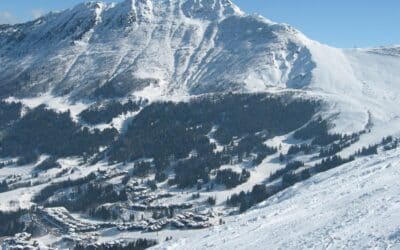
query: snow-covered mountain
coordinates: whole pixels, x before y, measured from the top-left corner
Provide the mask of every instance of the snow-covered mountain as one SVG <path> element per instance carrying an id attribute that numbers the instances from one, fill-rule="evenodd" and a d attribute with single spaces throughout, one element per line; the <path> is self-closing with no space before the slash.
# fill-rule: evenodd
<path id="1" fill-rule="evenodd" d="M 331 47 L 312 40 L 291 26 L 272 22 L 263 17 L 244 13 L 229 0 L 127 0 L 118 4 L 86 3 L 64 11 L 49 14 L 31 22 L 14 25 L 0 25 L 0 204 L 0 236 L 29 231 L 29 235 L 17 235 L 4 244 L 19 246 L 69 248 L 100 242 L 123 245 L 118 239 L 136 239 L 142 237 L 157 241 L 160 249 L 249 248 L 325 248 L 343 246 L 354 248 L 399 246 L 397 212 L 398 204 L 396 179 L 400 140 L 400 46 L 363 49 L 343 49 Z M 248 213 L 236 215 L 263 201 Z M 152 246 L 154 241 L 145 241 L 146 246 Z M 59 232 L 68 235 L 61 239 Z"/>
<path id="2" fill-rule="evenodd" d="M 149 88 L 157 95 L 192 94 L 240 90 L 250 91 L 263 90 L 268 86 L 302 87 L 308 85 L 311 79 L 311 71 L 315 66 L 311 60 L 309 51 L 302 42 L 300 33 L 287 25 L 273 23 L 261 17 L 245 15 L 229 0 L 128 0 L 119 4 L 87 3 L 59 13 L 53 13 L 31 22 L 13 26 L 2 26 L 0 32 L 0 62 L 3 66 L 0 70 L 2 95 L 9 94 L 8 90 L 15 90 L 22 95 L 34 95 L 48 90 L 57 95 L 69 95 L 75 98 L 96 96 L 96 90 L 115 90 L 116 95 L 126 95 Z"/>
<path id="3" fill-rule="evenodd" d="M 259 16 L 245 14 L 229 0 L 128 0 L 118 4 L 91 3 L 81 4 L 71 9 L 56 13 L 52 13 L 31 22 L 12 26 L 4 25 L 0 27 L 0 86 L 1 96 L 33 97 L 44 93 L 76 99 L 136 95 L 154 98 L 179 99 L 183 96 L 217 92 L 235 91 L 254 92 L 276 89 L 298 89 L 310 91 L 312 95 L 324 95 L 324 99 L 330 99 L 333 106 L 330 116 L 341 113 L 342 120 L 337 123 L 336 130 L 342 132 L 356 131 L 365 127 L 371 117 L 378 123 L 398 122 L 399 113 L 397 107 L 400 88 L 398 84 L 400 63 L 398 47 L 382 48 L 366 50 L 354 49 L 338 49 L 320 44 L 307 38 L 300 32 L 285 24 L 277 24 Z M 342 122 L 351 118 L 352 122 Z"/>

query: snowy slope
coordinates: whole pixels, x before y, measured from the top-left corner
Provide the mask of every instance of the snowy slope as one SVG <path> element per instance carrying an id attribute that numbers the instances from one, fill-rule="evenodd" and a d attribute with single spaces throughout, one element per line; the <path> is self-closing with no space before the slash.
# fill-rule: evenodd
<path id="1" fill-rule="evenodd" d="M 334 119 L 335 131 L 343 133 L 357 132 L 372 124 L 378 135 L 367 140 L 372 143 L 386 135 L 397 134 L 400 112 L 397 107 L 400 103 L 398 99 L 400 92 L 400 50 L 398 46 L 369 49 L 339 49 L 320 44 L 307 38 L 300 32 L 285 24 L 274 23 L 262 17 L 243 13 L 229 0 L 128 0 L 118 4 L 91 3 L 78 5 L 74 8 L 57 13 L 52 13 L 32 22 L 10 26 L 0 26 L 0 95 L 27 98 L 44 95 L 44 102 L 52 95 L 84 103 L 111 93 L 118 96 L 136 95 L 154 99 L 182 100 L 184 96 L 227 91 L 255 92 L 288 89 L 300 89 L 311 97 L 321 97 L 327 102 L 325 117 Z"/>
<path id="2" fill-rule="evenodd" d="M 332 118 L 336 126 L 333 131 L 344 133 L 359 131 L 366 128 L 371 129 L 371 133 L 360 140 L 362 144 L 370 144 L 378 142 L 383 136 L 392 135 L 399 136 L 399 124 L 400 110 L 397 108 L 400 103 L 399 97 L 400 91 L 400 59 L 398 51 L 398 47 L 393 47 L 374 49 L 342 49 L 334 48 L 309 40 L 304 40 L 307 47 L 310 51 L 312 55 L 312 60 L 316 62 L 316 68 L 312 71 L 313 76 L 312 81 L 307 87 L 311 95 L 316 95 L 321 96 L 330 104 L 325 108 L 324 116 Z M 347 151 L 349 152 L 354 151 L 354 146 Z"/>
<path id="3" fill-rule="evenodd" d="M 127 0 L 119 4 L 106 5 L 101 3 L 82 4 L 63 12 L 50 14 L 32 22 L 13 26 L 0 26 L 0 63 L 5 66 L 0 68 L 0 81 L 4 96 L 8 92 L 25 96 L 51 91 L 56 95 L 69 95 L 75 98 L 93 97 L 101 87 L 112 89 L 121 95 L 142 91 L 149 87 L 157 96 L 168 95 L 197 94 L 231 90 L 250 91 L 265 90 L 266 86 L 278 86 L 300 87 L 308 84 L 313 64 L 310 60 L 310 53 L 297 39 L 299 32 L 286 25 L 273 23 L 261 17 L 245 15 L 229 0 Z"/>
<path id="4" fill-rule="evenodd" d="M 400 176 L 400 165 L 398 161 L 400 155 L 400 151 L 396 150 L 389 153 L 384 153 L 379 156 L 364 158 L 316 176 L 305 182 L 294 186 L 277 195 L 243 215 L 226 218 L 226 225 L 215 227 L 211 230 L 195 231 L 178 236 L 172 242 L 165 242 L 155 247 L 157 249 L 268 249 L 361 249 L 369 248 L 378 249 L 398 249 L 400 245 L 400 199 L 399 195 L 400 187 L 398 180 Z"/>
<path id="5" fill-rule="evenodd" d="M 93 102 L 101 100 L 111 94 L 125 99 L 140 95 L 153 100 L 187 100 L 191 96 L 219 92 L 264 92 L 279 93 L 289 91 L 306 98 L 317 98 L 325 103 L 321 114 L 335 125 L 331 131 L 348 134 L 366 129 L 371 132 L 363 134 L 358 141 L 338 154 L 349 156 L 363 146 L 377 143 L 387 136 L 400 137 L 400 46 L 365 49 L 342 49 L 330 47 L 309 39 L 300 32 L 285 24 L 277 24 L 262 17 L 243 13 L 229 0 L 127 0 L 118 4 L 93 3 L 81 4 L 71 9 L 50 14 L 31 22 L 12 26 L 0 24 L 0 99 L 7 97 L 6 101 L 21 101 L 27 108 L 43 104 L 60 111 L 70 110 L 74 118 Z M 243 215 L 226 218 L 226 225 L 200 231 L 167 230 L 159 233 L 147 234 L 163 240 L 155 249 L 203 249 L 207 248 L 228 249 L 255 249 L 272 248 L 291 249 L 314 248 L 400 248 L 400 233 L 399 164 L 400 150 L 380 152 L 378 156 L 360 159 L 315 177 L 288 189 Z M 274 154 L 251 172 L 251 180 L 235 189 L 214 192 L 218 205 L 231 193 L 250 190 L 256 184 L 264 182 L 271 172 L 282 167 L 280 162 L 273 163 Z M 0 194 L 0 211 L 13 207 L 28 207 L 37 188 L 23 188 Z M 0 175 L 20 174 L 28 176 L 32 166 L 17 169 L 5 168 L 0 171 Z M 283 145 L 285 151 L 291 145 L 285 136 L 270 139 L 271 146 Z M 135 113 L 116 117 L 113 122 L 120 130 Z M 99 166 L 89 166 L 74 176 L 82 175 Z M 172 241 L 162 242 L 169 235 L 174 236 Z M 68 168 L 77 163 L 71 161 Z"/>

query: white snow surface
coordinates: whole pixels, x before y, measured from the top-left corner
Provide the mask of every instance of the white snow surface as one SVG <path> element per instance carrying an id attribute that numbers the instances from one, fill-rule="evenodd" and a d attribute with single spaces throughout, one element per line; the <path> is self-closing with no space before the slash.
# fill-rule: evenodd
<path id="1" fill-rule="evenodd" d="M 209 230 L 193 231 L 175 236 L 173 241 L 162 242 L 153 249 L 400 249 L 400 185 L 398 180 L 400 176 L 399 149 L 372 157 L 360 159 L 324 173 L 317 175 L 306 181 L 287 189 L 242 215 L 227 217 L 225 225 L 215 227 Z"/>
<path id="2" fill-rule="evenodd" d="M 41 105 L 45 105 L 49 108 L 61 112 L 65 112 L 69 111 L 73 119 L 77 120 L 80 113 L 87 108 L 88 108 L 89 104 L 81 102 L 72 103 L 65 97 L 58 97 L 54 96 L 49 93 L 44 93 L 38 96 L 29 98 L 20 98 L 10 97 L 5 100 L 7 102 L 21 102 L 24 106 L 32 109 L 37 107 Z"/>
<path id="3" fill-rule="evenodd" d="M 323 98 L 327 105 L 323 116 L 334 119 L 334 132 L 349 133 L 361 131 L 370 122 L 379 134 L 368 142 L 373 143 L 384 135 L 398 134 L 400 112 L 398 108 L 400 89 L 400 48 L 396 46 L 367 49 L 343 49 L 333 48 L 308 39 L 305 35 L 286 24 L 278 24 L 259 16 L 245 14 L 229 0 L 127 0 L 118 4 L 92 3 L 81 4 L 71 9 L 56 13 L 51 13 L 32 22 L 12 26 L 0 25 L 0 92 L 5 93 L 16 87 L 12 93 L 16 98 L 25 100 L 29 97 L 45 97 L 43 103 L 50 100 L 48 93 L 72 100 L 76 103 L 87 103 L 87 98 L 97 97 L 99 89 L 106 88 L 125 96 L 133 95 L 145 97 L 151 100 L 182 100 L 192 95 L 229 91 L 250 92 L 270 91 L 274 89 L 303 90 L 307 96 Z"/>
<path id="4" fill-rule="evenodd" d="M 0 24 L 0 97 L 9 90 L 12 94 L 6 101 L 20 101 L 30 108 L 43 104 L 62 111 L 70 109 L 74 117 L 89 105 L 99 89 L 109 86 L 126 97 L 139 96 L 155 100 L 187 100 L 190 96 L 219 92 L 275 92 L 292 91 L 303 97 L 323 99 L 325 103 L 321 115 L 331 120 L 335 126 L 331 131 L 350 134 L 368 128 L 371 132 L 363 135 L 358 142 L 341 152 L 345 156 L 353 153 L 361 147 L 379 142 L 384 136 L 400 137 L 400 46 L 365 49 L 338 49 L 310 40 L 300 32 L 285 24 L 277 24 L 262 17 L 243 13 L 229 0 L 127 0 L 118 4 L 86 3 L 61 12 L 49 14 L 32 22 L 12 26 Z M 399 149 L 389 152 L 380 152 L 378 156 L 363 158 L 316 176 L 284 191 L 243 215 L 228 218 L 225 225 L 199 231 L 174 232 L 174 240 L 160 243 L 155 249 L 302 249 L 306 248 L 323 249 L 400 248 L 400 181 Z M 0 209 L 8 208 L 11 203 L 17 207 L 28 207 L 35 190 L 24 188 L 0 195 Z M 252 181 L 239 188 L 249 190 L 255 182 L 262 182 L 274 168 L 265 162 L 252 171 Z M 123 131 L 124 121 L 136 114 L 116 118 L 113 122 Z M 215 194 L 220 202 L 228 194 L 222 191 Z M 15 169 L 4 168 L 0 173 L 7 174 Z M 14 204 L 15 197 L 20 197 L 20 204 Z M 22 173 L 29 168 L 20 168 Z M 280 142 L 282 138 L 274 138 Z"/>

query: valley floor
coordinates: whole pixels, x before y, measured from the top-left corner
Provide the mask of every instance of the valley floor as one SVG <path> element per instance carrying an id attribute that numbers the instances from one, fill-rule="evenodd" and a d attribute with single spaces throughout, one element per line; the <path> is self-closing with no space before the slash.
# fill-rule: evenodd
<path id="1" fill-rule="evenodd" d="M 380 249 L 400 249 L 400 164 L 399 160 L 400 150 L 383 152 L 377 156 L 362 158 L 311 178 L 284 191 L 256 207 L 243 215 L 226 217 L 226 224 L 205 230 L 188 232 L 174 236 L 172 241 L 162 242 L 154 249 L 299 249 L 309 248 L 314 249 L 363 249 L 367 248 Z"/>

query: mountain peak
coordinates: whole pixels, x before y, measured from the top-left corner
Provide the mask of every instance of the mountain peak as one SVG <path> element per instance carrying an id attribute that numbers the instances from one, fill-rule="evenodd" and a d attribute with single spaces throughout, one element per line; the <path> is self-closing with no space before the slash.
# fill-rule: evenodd
<path id="1" fill-rule="evenodd" d="M 3 28 L 8 32 L 0 32 L 0 64 L 4 65 L 0 70 L 0 91 L 2 95 L 17 93 L 22 96 L 29 96 L 51 91 L 55 95 L 68 95 L 72 98 L 77 99 L 86 97 L 140 95 L 151 94 L 161 96 L 186 95 L 228 91 L 260 91 L 268 86 L 293 85 L 291 81 L 296 81 L 296 87 L 305 86 L 310 80 L 313 63 L 306 68 L 300 66 L 300 61 L 310 61 L 310 55 L 293 32 L 284 25 L 276 24 L 254 16 L 244 14 L 229 0 L 126 0 L 117 4 L 108 4 L 97 2 L 82 4 L 65 11 L 50 14 L 36 21 L 16 27 Z"/>
<path id="2" fill-rule="evenodd" d="M 145 17 L 150 17 L 152 14 L 157 15 L 162 12 L 170 10 L 184 14 L 187 18 L 207 19 L 212 20 L 218 19 L 234 14 L 242 14 L 239 8 L 235 5 L 229 0 L 127 0 L 115 6 L 122 7 L 140 15 L 141 14 Z"/>
<path id="3" fill-rule="evenodd" d="M 186 0 L 182 5 L 182 9 L 187 16 L 193 18 L 201 18 L 208 17 L 214 18 L 223 17 L 235 14 L 242 14 L 239 8 L 235 5 L 229 0 Z"/>

